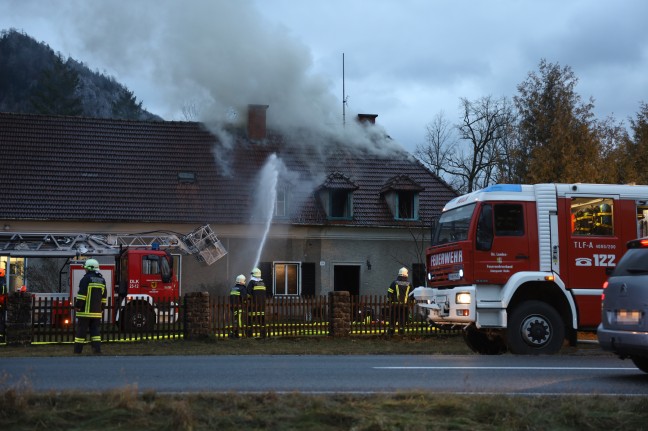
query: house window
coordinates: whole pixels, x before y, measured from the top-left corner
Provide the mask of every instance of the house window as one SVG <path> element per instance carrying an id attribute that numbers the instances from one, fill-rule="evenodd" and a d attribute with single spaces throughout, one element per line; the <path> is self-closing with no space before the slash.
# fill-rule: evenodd
<path id="1" fill-rule="evenodd" d="M 278 262 L 274 264 L 274 284 L 274 294 L 282 296 L 296 296 L 300 294 L 299 271 L 300 267 L 298 262 Z"/>
<path id="2" fill-rule="evenodd" d="M 275 206 L 274 217 L 287 217 L 287 193 L 285 187 L 277 187 L 276 192 Z"/>
<path id="3" fill-rule="evenodd" d="M 349 219 L 353 216 L 351 210 L 352 204 L 351 194 L 348 190 L 335 189 L 331 189 L 329 195 L 329 209 L 330 207 L 329 216 L 331 218 L 345 219 Z"/>
<path id="4" fill-rule="evenodd" d="M 398 191 L 396 196 L 397 202 L 397 212 L 395 216 L 396 219 L 405 220 L 414 220 L 418 219 L 418 193 L 411 191 Z"/>

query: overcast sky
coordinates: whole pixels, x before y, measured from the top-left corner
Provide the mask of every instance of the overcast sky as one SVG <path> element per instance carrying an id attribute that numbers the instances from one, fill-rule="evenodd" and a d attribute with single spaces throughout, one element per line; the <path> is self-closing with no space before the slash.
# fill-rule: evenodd
<path id="1" fill-rule="evenodd" d="M 378 114 L 377 123 L 410 153 L 425 140 L 425 126 L 441 111 L 451 122 L 458 122 L 460 97 L 472 100 L 487 96 L 512 98 L 529 73 L 537 71 L 541 59 L 571 67 L 580 82 L 575 89 L 584 101 L 593 97 L 597 119 L 613 116 L 620 121 L 635 116 L 641 102 L 648 102 L 648 1 L 642 0 L 313 0 L 125 0 L 103 1 L 60 0 L 54 1 L 0 0 L 0 29 L 15 28 L 84 63 L 92 69 L 106 73 L 131 89 L 148 110 L 168 120 L 184 120 L 182 105 L 195 105 L 203 118 L 226 118 L 249 103 L 269 104 L 268 121 L 281 125 L 342 123 L 342 57 L 344 52 L 347 121 L 358 113 Z"/>

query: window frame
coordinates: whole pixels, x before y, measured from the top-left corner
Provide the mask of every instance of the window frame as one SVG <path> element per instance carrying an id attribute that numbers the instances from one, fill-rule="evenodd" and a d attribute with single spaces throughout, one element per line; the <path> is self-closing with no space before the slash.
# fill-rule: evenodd
<path id="1" fill-rule="evenodd" d="M 276 195 L 273 216 L 277 218 L 288 218 L 288 191 L 286 186 L 276 186 Z M 279 212 L 281 208 L 281 213 Z"/>
<path id="2" fill-rule="evenodd" d="M 344 189 L 328 189 L 328 218 L 332 220 L 351 220 L 353 217 L 353 200 L 352 191 Z M 338 215 L 334 214 L 334 205 L 336 202 L 344 200 L 344 205 L 343 215 Z M 344 194 L 344 197 L 341 196 Z"/>
<path id="3" fill-rule="evenodd" d="M 272 274 L 273 283 L 273 295 L 286 298 L 291 297 L 297 297 L 301 296 L 301 262 L 297 261 L 276 261 L 272 263 L 273 275 Z M 289 272 L 285 268 L 290 266 L 291 267 L 295 267 L 295 285 L 296 293 L 290 293 L 290 289 L 288 285 L 289 281 Z M 278 266 L 283 266 L 284 270 L 282 271 L 278 270 Z M 278 277 L 283 274 L 283 280 L 278 280 Z M 279 292 L 278 286 L 282 286 L 282 291 Z"/>
<path id="4" fill-rule="evenodd" d="M 419 220 L 419 193 L 415 191 L 409 190 L 398 190 L 394 192 L 396 201 L 395 206 L 395 220 Z M 411 217 L 406 217 L 401 214 L 402 205 L 401 204 L 402 200 L 405 195 L 408 202 L 408 206 L 412 211 Z"/>

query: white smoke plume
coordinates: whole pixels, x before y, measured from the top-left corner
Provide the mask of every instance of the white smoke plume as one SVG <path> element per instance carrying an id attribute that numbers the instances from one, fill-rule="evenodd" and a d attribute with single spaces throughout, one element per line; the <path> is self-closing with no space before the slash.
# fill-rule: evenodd
<path id="1" fill-rule="evenodd" d="M 221 138 L 217 125 L 246 121 L 247 104 L 263 104 L 271 106 L 267 112 L 268 127 L 289 135 L 291 130 L 308 130 L 310 134 L 359 146 L 366 151 L 402 151 L 401 147 L 384 138 L 387 134 L 377 125 L 373 137 L 355 123 L 353 113 L 347 113 L 346 127 L 342 127 L 342 102 L 332 93 L 332 80 L 314 73 L 310 49 L 293 37 L 287 29 L 266 22 L 251 0 L 193 0 L 185 2 L 170 0 L 143 1 L 117 0 L 106 2 L 74 0 L 62 2 L 74 28 L 65 30 L 74 35 L 75 43 L 115 71 L 116 76 L 135 76 L 155 82 L 159 92 L 154 96 L 170 109 L 166 112 L 153 112 L 167 119 L 180 119 L 183 107 L 196 114 L 195 120 L 204 121 Z"/>
<path id="2" fill-rule="evenodd" d="M 228 132 L 230 125 L 243 125 L 247 120 L 247 105 L 252 104 L 270 105 L 267 111 L 267 129 L 279 131 L 290 145 L 306 145 L 319 149 L 322 161 L 334 150 L 330 144 L 343 145 L 346 151 L 359 151 L 365 154 L 405 156 L 403 148 L 391 140 L 381 126 L 364 127 L 355 121 L 355 113 L 348 112 L 343 126 L 341 98 L 332 95 L 333 79 L 342 70 L 332 70 L 330 77 L 315 74 L 310 49 L 298 40 L 285 28 L 268 22 L 256 8 L 256 2 L 249 0 L 159 0 L 143 1 L 121 0 L 101 1 L 69 0 L 47 3 L 34 0 L 22 0 L 13 7 L 12 13 L 35 16 L 54 26 L 63 45 L 61 49 L 64 55 L 71 55 L 108 74 L 132 89 L 134 82 L 154 83 L 155 93 L 134 93 L 147 109 L 167 120 L 190 120 L 203 122 L 221 143 L 214 149 L 214 158 L 224 176 L 231 173 L 227 159 L 236 142 Z"/>
<path id="3" fill-rule="evenodd" d="M 104 57 L 104 62 L 120 72 L 130 74 L 136 70 L 158 83 L 166 104 L 179 111 L 183 103 L 196 104 L 200 119 L 226 121 L 230 120 L 232 109 L 244 114 L 248 103 L 270 104 L 273 108 L 269 113 L 269 121 L 277 125 L 302 125 L 316 118 L 323 123 L 340 121 L 335 116 L 337 102 L 329 92 L 330 83 L 321 77 L 310 74 L 312 65 L 309 49 L 290 36 L 287 30 L 271 25 L 263 20 L 251 1 L 195 0 L 184 2 L 169 0 L 157 0 L 153 2 L 118 0 L 107 2 L 77 2 L 69 11 L 77 16 L 74 20 L 80 34 L 79 40 L 87 50 Z M 167 112 L 163 116 L 175 113 Z"/>

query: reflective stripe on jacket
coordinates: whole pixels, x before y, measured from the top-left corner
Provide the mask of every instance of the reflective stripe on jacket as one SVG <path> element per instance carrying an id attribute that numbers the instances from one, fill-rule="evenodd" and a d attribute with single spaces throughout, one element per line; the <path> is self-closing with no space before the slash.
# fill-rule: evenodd
<path id="1" fill-rule="evenodd" d="M 230 293 L 230 304 L 235 305 L 240 305 L 246 302 L 246 285 L 237 284 L 231 288 Z"/>
<path id="2" fill-rule="evenodd" d="M 409 293 L 411 285 L 407 279 L 399 276 L 390 286 L 388 289 L 388 297 L 391 303 L 400 303 L 404 304 L 408 302 L 409 298 Z"/>
<path id="3" fill-rule="evenodd" d="M 81 280 L 79 284 L 79 289 L 75 301 L 76 316 L 87 318 L 101 318 L 103 309 L 107 302 L 107 291 L 105 281 L 100 272 L 87 272 Z"/>

